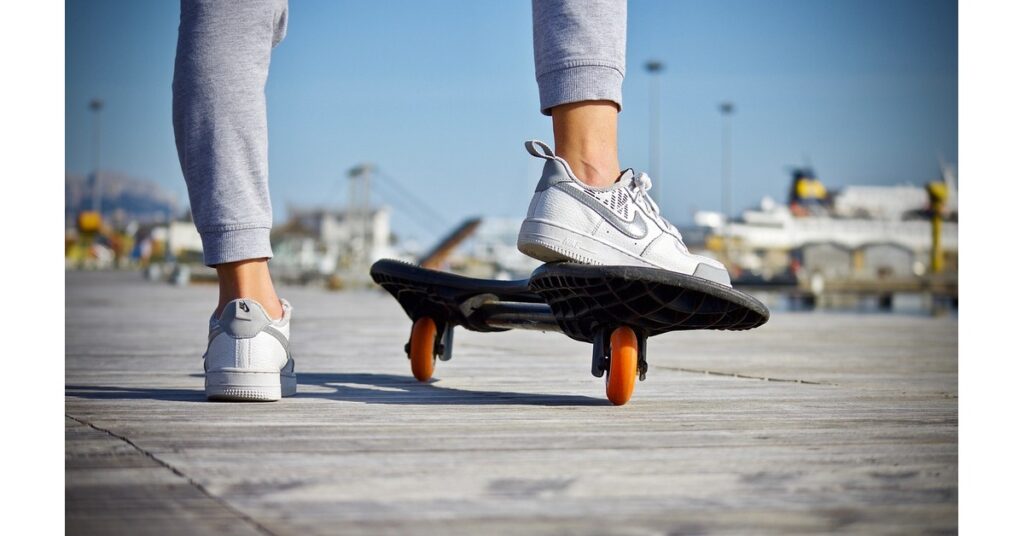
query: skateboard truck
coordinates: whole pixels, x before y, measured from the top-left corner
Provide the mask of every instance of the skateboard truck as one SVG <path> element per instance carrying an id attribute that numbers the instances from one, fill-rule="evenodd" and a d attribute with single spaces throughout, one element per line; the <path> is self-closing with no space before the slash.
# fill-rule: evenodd
<path id="1" fill-rule="evenodd" d="M 448 361 L 452 358 L 454 345 L 453 342 L 455 323 L 446 322 L 442 331 L 435 341 L 435 355 L 442 361 Z"/>
<path id="2" fill-rule="evenodd" d="M 648 364 L 646 359 L 647 339 L 647 334 L 642 332 L 637 333 L 638 345 L 638 373 L 640 382 L 646 380 L 646 373 L 648 369 Z"/>
<path id="3" fill-rule="evenodd" d="M 612 330 L 606 328 L 597 330 L 593 343 L 593 347 L 591 373 L 594 377 L 600 378 L 604 376 L 609 367 L 610 353 L 610 339 Z M 646 359 L 647 337 L 646 333 L 635 329 L 637 340 L 638 375 L 640 381 L 645 381 L 648 367 Z"/>
<path id="4" fill-rule="evenodd" d="M 449 322 L 439 323 L 443 327 L 435 337 L 433 347 L 433 355 L 442 361 L 447 361 L 451 360 L 453 354 L 454 323 Z M 404 350 L 408 358 L 411 358 L 411 346 L 408 341 L 404 346 Z"/>
<path id="5" fill-rule="evenodd" d="M 599 329 L 594 336 L 593 347 L 591 374 L 595 377 L 599 378 L 603 377 L 608 367 L 608 361 L 610 333 L 605 329 Z"/>

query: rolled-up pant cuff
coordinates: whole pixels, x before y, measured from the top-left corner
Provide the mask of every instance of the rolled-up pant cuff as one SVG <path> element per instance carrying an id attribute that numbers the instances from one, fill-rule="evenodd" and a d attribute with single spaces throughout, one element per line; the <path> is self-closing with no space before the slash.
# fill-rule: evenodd
<path id="1" fill-rule="evenodd" d="M 551 115 L 551 108 L 563 104 L 586 101 L 603 100 L 613 101 L 621 111 L 623 72 L 613 67 L 594 65 L 581 65 L 555 70 L 539 76 L 537 80 L 541 99 L 541 110 L 544 115 Z"/>
<path id="2" fill-rule="evenodd" d="M 248 228 L 205 232 L 200 233 L 203 245 L 204 257 L 204 263 L 208 266 L 251 259 L 268 258 L 273 257 L 270 241 L 270 227 L 252 227 Z"/>

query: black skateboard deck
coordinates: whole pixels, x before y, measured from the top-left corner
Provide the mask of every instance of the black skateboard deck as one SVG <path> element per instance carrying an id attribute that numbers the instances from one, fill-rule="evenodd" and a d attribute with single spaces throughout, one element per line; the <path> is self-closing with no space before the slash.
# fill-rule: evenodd
<path id="1" fill-rule="evenodd" d="M 413 372 L 419 380 L 426 381 L 432 375 L 435 357 L 447 362 L 452 357 L 454 326 L 484 332 L 525 329 L 561 332 L 574 339 L 593 344 L 591 371 L 596 377 L 606 376 L 609 397 L 615 404 L 624 404 L 632 394 L 632 377 L 646 378 L 646 338 L 672 331 L 702 329 L 743 330 L 756 328 L 768 320 L 770 311 L 759 301 L 737 290 L 704 279 L 659 269 L 629 266 L 596 266 L 571 263 L 551 263 L 540 266 L 527 280 L 503 281 L 471 278 L 424 268 L 400 261 L 384 259 L 370 267 L 373 280 L 394 296 L 414 324 L 406 352 L 413 362 Z"/>

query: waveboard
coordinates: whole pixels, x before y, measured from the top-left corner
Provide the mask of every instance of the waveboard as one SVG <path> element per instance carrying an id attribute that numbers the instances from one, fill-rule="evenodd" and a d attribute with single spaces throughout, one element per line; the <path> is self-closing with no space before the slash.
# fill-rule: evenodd
<path id="1" fill-rule="evenodd" d="M 525 329 L 560 332 L 576 340 L 592 344 L 591 374 L 606 378 L 606 395 L 613 404 L 623 405 L 631 398 L 636 379 L 644 380 L 647 372 L 646 339 L 670 331 L 709 329 L 738 331 L 756 328 L 768 321 L 769 311 L 761 302 L 741 291 L 701 278 L 659 269 L 634 266 L 598 266 L 564 262 L 543 264 L 525 280 L 507 281 L 471 278 L 429 269 L 396 260 L 384 259 L 371 266 L 371 277 L 397 300 L 414 325 L 405 348 L 415 377 L 423 382 L 431 379 L 437 360 L 449 361 L 454 353 L 454 327 L 459 326 L 472 331 L 485 332 Z"/>

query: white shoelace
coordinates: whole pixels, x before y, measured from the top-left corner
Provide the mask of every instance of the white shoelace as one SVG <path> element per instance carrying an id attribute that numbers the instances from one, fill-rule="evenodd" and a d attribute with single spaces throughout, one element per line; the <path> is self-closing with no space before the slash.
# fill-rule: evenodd
<path id="1" fill-rule="evenodd" d="M 652 188 L 653 184 L 651 179 L 645 172 L 641 172 L 633 175 L 631 186 L 639 192 L 638 199 L 642 198 L 648 209 L 655 217 L 659 219 L 667 225 L 669 225 L 668 221 L 660 215 L 660 208 L 648 192 Z"/>

